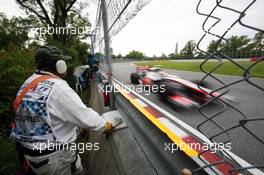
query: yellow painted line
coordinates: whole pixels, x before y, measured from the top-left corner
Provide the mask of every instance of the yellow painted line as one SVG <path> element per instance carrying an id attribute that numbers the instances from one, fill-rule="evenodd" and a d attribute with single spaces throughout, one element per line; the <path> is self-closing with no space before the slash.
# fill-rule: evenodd
<path id="1" fill-rule="evenodd" d="M 168 128 L 163 124 L 156 119 L 153 115 L 141 106 L 140 105 L 139 103 L 129 96 L 127 91 L 117 86 L 114 87 L 127 99 L 142 113 L 154 124 L 162 131 L 167 134 L 170 139 L 181 148 L 181 150 L 185 152 L 189 157 L 194 157 L 198 156 L 198 152 L 191 148 L 187 143 L 174 133 Z"/>

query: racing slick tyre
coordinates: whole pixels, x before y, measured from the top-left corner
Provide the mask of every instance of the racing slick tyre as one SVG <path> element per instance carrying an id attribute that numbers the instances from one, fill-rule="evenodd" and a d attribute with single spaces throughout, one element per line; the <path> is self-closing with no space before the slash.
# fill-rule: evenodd
<path id="1" fill-rule="evenodd" d="M 192 83 L 199 85 L 206 88 L 212 88 L 212 85 L 209 83 L 204 81 L 200 83 L 200 80 L 191 80 Z"/>
<path id="2" fill-rule="evenodd" d="M 132 73 L 130 76 L 131 83 L 134 84 L 138 85 L 139 84 L 140 76 L 138 73 Z"/>

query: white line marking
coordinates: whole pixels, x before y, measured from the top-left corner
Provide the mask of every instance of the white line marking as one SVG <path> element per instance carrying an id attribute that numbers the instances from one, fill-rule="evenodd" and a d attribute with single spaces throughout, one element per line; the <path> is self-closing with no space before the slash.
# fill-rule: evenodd
<path id="1" fill-rule="evenodd" d="M 139 105 L 143 107 L 143 108 L 148 107 L 148 105 L 138 98 L 134 99 Z"/>
<path id="2" fill-rule="evenodd" d="M 172 133 L 174 133 L 181 138 L 183 138 L 189 135 L 181 129 L 177 127 L 177 126 L 172 123 L 167 119 L 163 117 L 157 119 L 159 120 L 159 121 L 172 131 L 174 132 Z"/>

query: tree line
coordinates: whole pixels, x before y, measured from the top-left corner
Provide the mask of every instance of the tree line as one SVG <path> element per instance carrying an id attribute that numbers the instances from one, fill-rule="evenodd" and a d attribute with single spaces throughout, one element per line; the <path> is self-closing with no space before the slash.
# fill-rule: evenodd
<path id="1" fill-rule="evenodd" d="M 219 42 L 218 40 L 212 40 L 209 44 L 206 51 L 208 54 L 212 54 L 220 50 L 221 54 L 215 56 L 222 58 L 226 56 L 233 58 L 242 58 L 259 57 L 264 55 L 264 33 L 258 31 L 253 38 L 249 38 L 249 37 L 245 35 L 239 36 L 232 36 L 226 39 L 226 41 Z M 143 52 L 133 50 L 123 57 L 121 54 L 116 55 L 112 56 L 117 59 L 124 58 L 134 59 L 138 60 L 145 59 L 187 59 L 204 58 L 207 56 L 206 53 L 201 52 L 197 50 L 197 43 L 193 40 L 189 40 L 180 52 L 181 53 L 172 53 L 168 55 L 164 54 L 164 53 L 159 56 L 146 57 Z"/>

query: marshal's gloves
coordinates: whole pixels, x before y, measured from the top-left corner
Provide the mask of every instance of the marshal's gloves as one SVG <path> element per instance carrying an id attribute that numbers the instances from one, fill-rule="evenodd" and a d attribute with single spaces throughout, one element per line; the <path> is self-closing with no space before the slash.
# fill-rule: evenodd
<path id="1" fill-rule="evenodd" d="M 108 115 L 105 115 L 104 118 L 106 122 L 105 125 L 104 132 L 110 132 L 116 127 L 122 123 L 122 119 L 120 117 Z"/>

